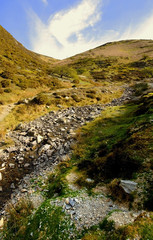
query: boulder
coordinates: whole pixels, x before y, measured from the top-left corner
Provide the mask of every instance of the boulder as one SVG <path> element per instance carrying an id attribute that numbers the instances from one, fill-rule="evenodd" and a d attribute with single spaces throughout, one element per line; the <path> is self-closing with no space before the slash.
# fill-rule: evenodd
<path id="1" fill-rule="evenodd" d="M 127 180 L 121 180 L 120 183 L 120 187 L 122 187 L 122 188 L 125 192 L 125 193 L 129 194 L 136 190 L 137 186 L 137 183 L 133 181 Z"/>

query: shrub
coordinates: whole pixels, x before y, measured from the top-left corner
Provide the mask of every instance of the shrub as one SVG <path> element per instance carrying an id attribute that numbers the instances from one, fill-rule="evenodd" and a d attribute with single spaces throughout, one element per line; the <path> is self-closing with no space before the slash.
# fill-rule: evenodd
<path id="1" fill-rule="evenodd" d="M 0 75 L 2 78 L 9 79 L 13 76 L 12 75 L 9 71 L 5 71 L 1 73 L 0 74 Z"/>
<path id="2" fill-rule="evenodd" d="M 79 97 L 75 94 L 71 96 L 74 101 L 79 102 L 81 101 Z"/>
<path id="3" fill-rule="evenodd" d="M 9 93 L 11 93 L 13 91 L 9 88 L 8 88 L 4 90 L 4 92 Z"/>
<path id="4" fill-rule="evenodd" d="M 15 205 L 9 204 L 7 210 L 8 215 L 8 219 L 6 227 L 8 231 L 9 232 L 16 233 L 20 228 L 25 221 L 25 220 L 32 212 L 34 208 L 32 202 L 28 199 L 23 199 L 25 198 L 21 199 Z"/>
<path id="5" fill-rule="evenodd" d="M 47 187 L 46 196 L 47 198 L 51 198 L 55 195 L 56 195 L 60 196 L 64 194 L 65 192 L 66 187 L 64 182 L 62 178 L 61 179 L 60 175 L 53 173 L 51 174 L 50 174 L 47 180 Z"/>
<path id="6" fill-rule="evenodd" d="M 32 103 L 39 104 L 37 105 L 41 105 L 45 104 L 50 105 L 50 102 L 48 96 L 42 93 L 41 93 L 35 97 L 32 101 Z"/>
<path id="7" fill-rule="evenodd" d="M 99 222 L 99 226 L 101 230 L 105 230 L 107 232 L 111 231 L 115 229 L 115 224 L 113 220 L 109 221 L 106 217 L 100 224 Z"/>
<path id="8" fill-rule="evenodd" d="M 10 86 L 10 80 L 2 80 L 1 83 L 2 88 L 5 88 Z"/>
<path id="9" fill-rule="evenodd" d="M 95 98 L 95 94 L 93 93 L 88 93 L 86 96 L 89 98 L 94 99 Z"/>
<path id="10" fill-rule="evenodd" d="M 139 83 L 134 85 L 135 95 L 138 96 L 142 95 L 144 92 L 145 91 L 148 89 L 148 84 L 146 83 Z"/>
<path id="11" fill-rule="evenodd" d="M 0 89 L 0 93 L 1 95 L 4 91 L 1 87 Z"/>

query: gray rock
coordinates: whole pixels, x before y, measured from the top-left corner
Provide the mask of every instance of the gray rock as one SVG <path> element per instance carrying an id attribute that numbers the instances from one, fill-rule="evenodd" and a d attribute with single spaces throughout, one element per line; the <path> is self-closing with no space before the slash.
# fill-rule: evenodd
<path id="1" fill-rule="evenodd" d="M 30 165 L 31 164 L 27 163 L 23 166 L 26 168 L 30 167 Z"/>
<path id="2" fill-rule="evenodd" d="M 15 184 L 13 182 L 10 187 L 11 189 L 15 189 Z"/>
<path id="3" fill-rule="evenodd" d="M 69 200 L 69 204 L 72 208 L 73 207 L 75 206 L 75 202 L 71 197 Z"/>
<path id="4" fill-rule="evenodd" d="M 11 168 L 15 168 L 15 164 L 13 163 L 9 163 L 9 167 Z"/>
<path id="5" fill-rule="evenodd" d="M 125 180 L 121 180 L 120 183 L 121 188 L 122 187 L 125 192 L 129 194 L 136 190 L 137 186 L 137 183 L 133 182 L 135 181 Z"/>

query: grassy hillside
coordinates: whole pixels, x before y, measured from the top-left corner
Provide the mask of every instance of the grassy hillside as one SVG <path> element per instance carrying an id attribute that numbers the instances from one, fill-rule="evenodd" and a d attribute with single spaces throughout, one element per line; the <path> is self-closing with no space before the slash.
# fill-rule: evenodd
<path id="1" fill-rule="evenodd" d="M 8 129 L 13 129 L 21 122 L 31 120 L 51 110 L 73 106 L 80 106 L 92 104 L 105 104 L 122 95 L 124 88 L 130 86 L 134 91 L 135 96 L 128 102 L 120 106 L 108 107 L 103 110 L 101 116 L 78 130 L 76 136 L 77 144 L 72 146 L 73 152 L 70 160 L 69 156 L 63 161 L 47 177 L 43 175 L 39 178 L 31 179 L 32 194 L 43 197 L 43 203 L 35 210 L 30 200 L 20 200 L 17 204 L 8 206 L 8 218 L 3 233 L 3 238 L 12 240 L 31 239 L 60 239 L 105 240 L 112 239 L 117 240 L 136 239 L 153 240 L 153 192 L 152 188 L 153 184 L 153 60 L 153 40 L 133 40 L 109 43 L 94 49 L 67 59 L 60 61 L 28 51 L 0 26 L 0 95 L 1 111 L 6 104 L 25 98 L 33 98 L 27 102 L 16 106 L 1 123 L 0 136 L 3 137 Z M 102 221 L 88 229 L 77 230 L 72 220 L 73 216 L 63 211 L 63 202 L 58 205 L 58 201 L 67 202 L 68 197 L 78 197 L 87 193 L 93 198 L 100 194 L 107 202 L 112 201 L 111 206 L 115 203 L 136 211 L 145 210 L 133 223 L 120 227 L 115 228 L 115 223 L 109 219 L 114 210 L 109 211 Z M 123 179 L 135 181 L 137 185 L 136 191 L 128 194 L 121 188 L 120 183 Z M 52 200 L 57 205 L 52 205 Z"/>
<path id="2" fill-rule="evenodd" d="M 40 90 L 43 86 L 48 87 L 52 86 L 53 78 L 48 76 L 47 72 L 48 66 L 57 60 L 50 58 L 48 61 L 48 58 L 34 53 L 30 51 L 25 48 L 17 41 L 0 25 L 0 103 L 3 104 L 17 101 L 21 98 L 28 97 L 32 96 L 32 94 L 28 94 L 29 88 L 37 89 L 36 93 L 41 91 Z"/>
<path id="3" fill-rule="evenodd" d="M 61 65 L 65 66 L 67 64 L 76 70 L 78 74 L 81 74 L 92 77 L 95 81 L 121 81 L 123 82 L 139 80 L 149 77 L 153 76 L 152 68 L 153 64 L 152 58 L 153 56 L 153 40 L 130 40 L 126 41 L 115 42 L 109 43 L 75 56 L 61 61 Z"/>

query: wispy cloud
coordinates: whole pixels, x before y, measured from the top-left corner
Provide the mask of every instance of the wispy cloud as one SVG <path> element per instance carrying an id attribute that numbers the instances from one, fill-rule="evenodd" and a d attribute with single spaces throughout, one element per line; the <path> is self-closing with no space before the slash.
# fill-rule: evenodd
<path id="1" fill-rule="evenodd" d="M 89 28 L 93 31 L 95 25 L 100 19 L 102 15 L 100 6 L 102 1 L 100 0 L 83 0 L 77 5 L 70 9 L 56 13 L 55 15 L 50 17 L 47 24 L 44 24 L 39 17 L 35 14 L 33 14 L 33 18 L 32 22 L 33 24 L 31 37 L 32 47 L 34 51 L 57 58 L 64 58 L 86 50 L 91 48 L 97 45 L 97 41 L 93 37 L 88 40 L 86 36 L 83 31 Z"/>
<path id="2" fill-rule="evenodd" d="M 134 24 L 129 26 L 121 36 L 122 39 L 153 39 L 153 12 L 148 16 L 147 16 L 140 21 L 142 22 L 140 22 L 135 25 Z"/>
<path id="3" fill-rule="evenodd" d="M 44 24 L 38 16 L 34 13 L 31 14 L 33 18 L 31 22 L 32 29 L 31 34 L 31 38 L 32 50 L 39 53 L 61 59 L 65 58 L 98 46 L 102 44 L 107 42 L 120 40 L 131 39 L 153 39 L 153 12 L 149 15 L 144 16 L 137 22 L 130 24 L 123 29 L 119 26 L 118 30 L 109 29 L 103 33 L 101 27 L 102 12 L 102 8 L 101 6 L 102 0 L 82 0 L 79 4 L 67 10 L 58 12 L 49 18 L 47 24 Z"/>
<path id="4" fill-rule="evenodd" d="M 47 5 L 48 3 L 48 1 L 46 0 L 42 0 L 43 3 Z"/>

